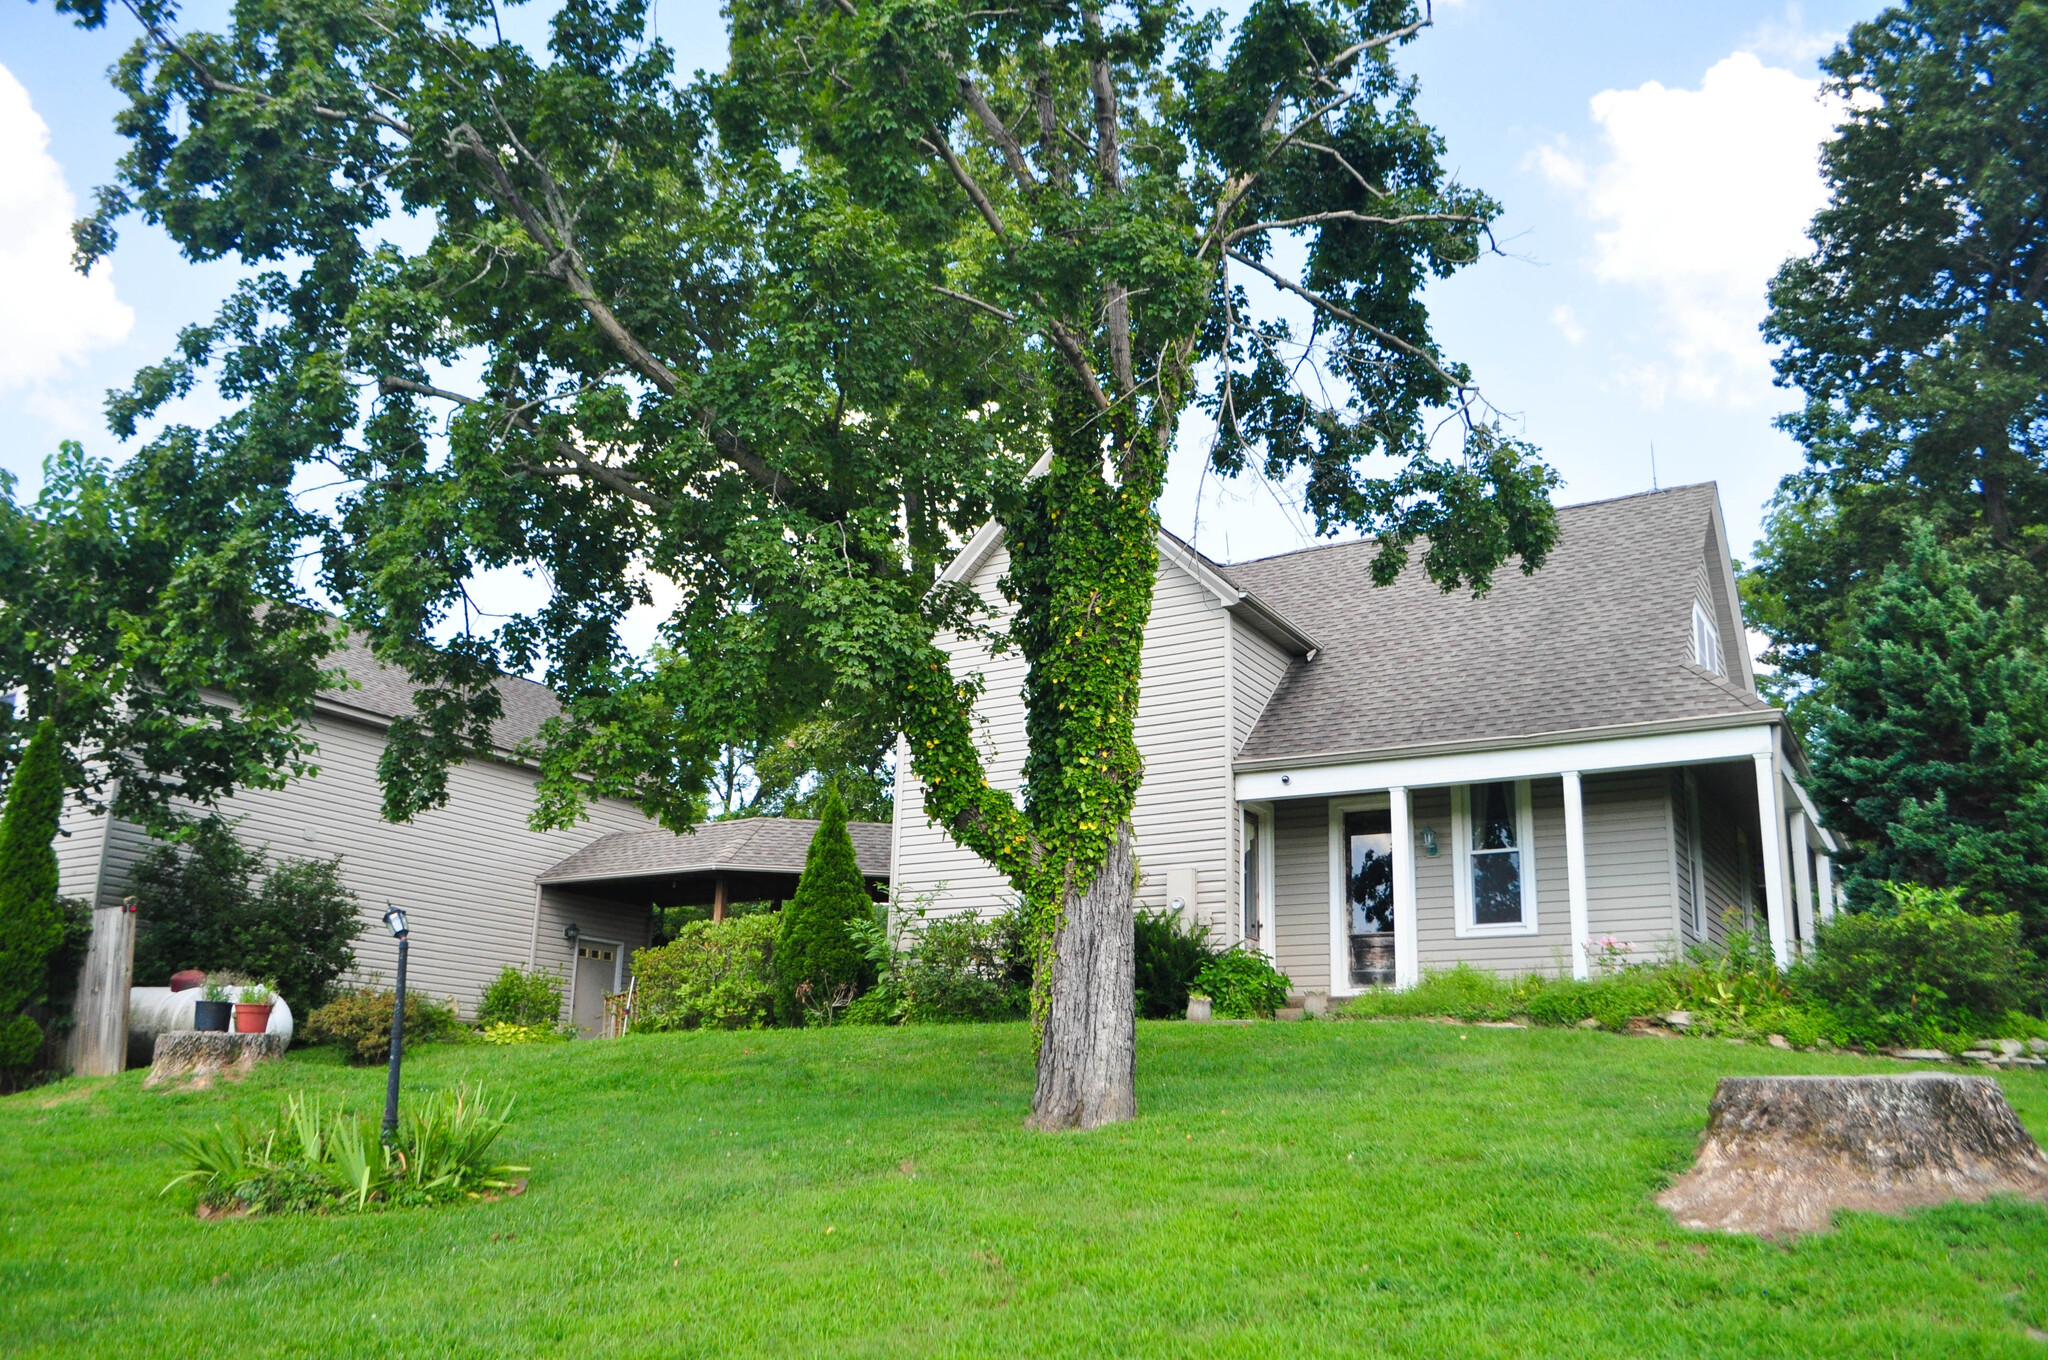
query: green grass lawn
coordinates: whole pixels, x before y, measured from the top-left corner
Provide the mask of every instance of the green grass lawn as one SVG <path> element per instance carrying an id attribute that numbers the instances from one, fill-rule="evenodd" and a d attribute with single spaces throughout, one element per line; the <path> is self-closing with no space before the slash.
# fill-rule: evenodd
<path id="1" fill-rule="evenodd" d="M 1140 1120 L 1089 1135 L 1043 1136 L 1019 1128 L 1032 1083 L 1028 1031 L 1018 1025 L 663 1036 L 555 1046 L 422 1048 L 407 1060 L 411 1092 L 477 1077 L 520 1096 L 505 1155 L 534 1165 L 528 1194 L 503 1202 L 353 1216 L 198 1222 L 190 1191 L 156 1192 L 177 1170 L 167 1133 L 271 1109 L 284 1091 L 306 1087 L 378 1110 L 384 1076 L 312 1051 L 267 1065 L 245 1083 L 202 1093 L 143 1092 L 140 1076 L 70 1081 L 0 1101 L 0 1352 L 10 1356 L 1004 1356 L 2048 1356 L 2048 1238 L 2048 1209 L 2014 1202 L 1926 1210 L 1903 1220 L 1848 1214 L 1833 1231 L 1783 1246 L 1677 1230 L 1650 1197 L 1688 1162 L 1717 1077 L 1740 1073 L 1901 1070 L 1890 1062 L 1562 1030 L 1513 1031 L 1421 1023 L 1208 1026 L 1140 1025 Z M 2001 1079 L 2035 1136 L 2048 1135 L 2048 1079 L 2030 1072 Z"/>

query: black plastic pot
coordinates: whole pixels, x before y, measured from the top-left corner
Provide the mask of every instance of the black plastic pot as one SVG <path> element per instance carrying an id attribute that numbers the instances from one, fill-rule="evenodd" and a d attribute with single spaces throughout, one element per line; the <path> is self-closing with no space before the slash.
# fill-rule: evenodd
<path id="1" fill-rule="evenodd" d="M 200 1031 L 225 1032 L 229 1030 L 234 1003 L 226 1001 L 213 1001 L 201 1000 L 194 1003 L 195 1028 Z"/>

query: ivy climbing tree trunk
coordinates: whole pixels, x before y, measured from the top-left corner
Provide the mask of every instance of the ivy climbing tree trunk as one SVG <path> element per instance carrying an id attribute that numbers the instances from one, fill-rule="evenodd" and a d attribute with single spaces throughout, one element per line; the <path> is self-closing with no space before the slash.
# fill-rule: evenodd
<path id="1" fill-rule="evenodd" d="M 1510 555 L 1533 571 L 1554 538 L 1549 472 L 1528 450 L 1473 419 L 1478 397 L 1465 369 L 1438 359 L 1418 297 L 1423 282 L 1477 258 L 1494 204 L 1442 176 L 1437 135 L 1416 117 L 1386 54 L 1428 23 L 1412 4 L 1380 0 L 1255 0 L 1219 60 L 1222 21 L 1149 0 L 1108 10 L 1054 4 L 995 9 L 915 0 L 735 0 L 728 126 L 786 139 L 924 240 L 950 231 L 934 292 L 1010 327 L 1045 414 L 1046 457 L 1025 486 L 995 504 L 1011 558 L 1000 588 L 1013 609 L 1003 642 L 1023 656 L 1026 752 L 1019 798 L 992 786 L 972 738 L 980 681 L 933 644 L 908 668 L 903 723 L 928 814 L 1006 875 L 1031 917 L 1039 1072 L 1029 1126 L 1049 1130 L 1100 1126 L 1135 1114 L 1133 918 L 1141 867 L 1132 818 L 1144 766 L 1134 738 L 1143 644 L 1158 566 L 1158 498 L 1199 364 L 1217 379 L 1202 401 L 1219 426 L 1210 461 L 1228 475 L 1256 460 L 1276 482 L 1302 468 L 1320 530 L 1356 525 L 1382 536 L 1373 580 L 1390 582 L 1421 535 L 1433 580 L 1480 590 Z M 1250 279 L 1315 315 L 1305 342 L 1280 317 L 1255 315 L 1242 281 Z M 1452 462 L 1431 458 L 1426 413 L 1434 406 L 1465 416 L 1466 446 Z M 1297 279 L 1270 263 L 1274 236 L 1306 238 L 1308 263 Z M 1361 461 L 1376 454 L 1405 460 L 1398 476 L 1368 477 Z M 1316 404 L 1296 381 L 1306 364 L 1336 401 Z"/>

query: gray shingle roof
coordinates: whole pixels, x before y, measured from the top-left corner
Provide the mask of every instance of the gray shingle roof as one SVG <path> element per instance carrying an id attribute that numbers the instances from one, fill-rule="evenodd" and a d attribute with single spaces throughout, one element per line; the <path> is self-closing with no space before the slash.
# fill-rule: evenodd
<path id="1" fill-rule="evenodd" d="M 614 833 L 600 838 L 538 876 L 543 884 L 707 872 L 800 874 L 819 822 L 814 819 L 755 817 L 705 823 L 687 835 L 663 830 Z M 890 869 L 891 825 L 884 823 L 848 822 L 860 871 L 869 878 L 887 878 Z"/>
<path id="2" fill-rule="evenodd" d="M 344 645 L 329 657 L 326 664 L 340 668 L 354 685 L 347 688 L 322 692 L 321 699 L 385 718 L 396 718 L 414 713 L 414 695 L 417 689 L 404 670 L 381 663 L 372 653 L 364 635 L 351 633 Z M 527 679 L 506 676 L 495 682 L 502 698 L 503 715 L 493 726 L 493 743 L 505 752 L 515 750 L 524 742 L 537 736 L 542 725 L 561 711 L 558 699 L 549 687 Z"/>
<path id="3" fill-rule="evenodd" d="M 1443 593 L 1424 575 L 1418 547 L 1396 585 L 1376 589 L 1367 574 L 1377 546 L 1369 540 L 1335 544 L 1223 567 L 1228 578 L 1258 595 L 1322 645 L 1315 660 L 1294 662 L 1241 752 L 1240 762 L 1357 755 L 1441 744 L 1537 737 L 1605 727 L 1770 714 L 1770 708 L 1735 680 L 1718 677 L 1691 662 L 1691 606 L 1715 511 L 1717 489 L 1706 484 L 1559 509 L 1559 541 L 1544 568 L 1525 578 L 1516 564 L 1501 569 L 1486 597 Z M 1725 652 L 1744 646 L 1723 627 Z"/>

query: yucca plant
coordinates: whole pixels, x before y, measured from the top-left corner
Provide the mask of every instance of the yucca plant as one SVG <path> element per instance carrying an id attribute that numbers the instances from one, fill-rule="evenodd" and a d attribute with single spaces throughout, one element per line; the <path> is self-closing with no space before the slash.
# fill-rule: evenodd
<path id="1" fill-rule="evenodd" d="M 317 1096 L 296 1093 L 284 1100 L 271 1127 L 256 1130 L 243 1122 L 175 1135 L 172 1141 L 187 1167 L 164 1187 L 163 1194 L 188 1183 L 197 1188 L 201 1205 L 219 1211 L 271 1212 L 334 1209 L 362 1211 L 374 1205 L 422 1205 L 511 1187 L 511 1177 L 529 1167 L 490 1162 L 490 1150 L 508 1125 L 513 1102 L 509 1096 L 496 1108 L 484 1088 L 466 1086 L 431 1094 L 406 1114 L 393 1145 L 381 1144 L 370 1121 L 345 1109 L 326 1110 Z"/>

